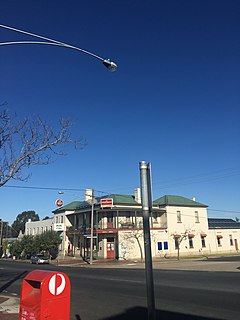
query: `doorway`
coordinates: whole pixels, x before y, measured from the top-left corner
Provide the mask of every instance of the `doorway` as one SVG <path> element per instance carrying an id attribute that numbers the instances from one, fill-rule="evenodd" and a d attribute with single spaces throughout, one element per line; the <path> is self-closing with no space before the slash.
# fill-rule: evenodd
<path id="1" fill-rule="evenodd" d="M 237 239 L 234 239 L 235 247 L 236 251 L 238 251 L 238 244 Z"/>
<path id="2" fill-rule="evenodd" d="M 115 242 L 113 237 L 109 237 L 108 239 L 107 237 L 107 259 L 115 259 Z"/>

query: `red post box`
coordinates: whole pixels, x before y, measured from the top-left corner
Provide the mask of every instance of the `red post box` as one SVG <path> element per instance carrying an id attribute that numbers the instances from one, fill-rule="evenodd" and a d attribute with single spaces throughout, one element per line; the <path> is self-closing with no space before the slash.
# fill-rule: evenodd
<path id="1" fill-rule="evenodd" d="M 70 280 L 64 273 L 56 271 L 34 270 L 27 275 L 23 280 L 20 301 L 19 320 L 43 320 L 47 319 L 58 320 L 70 320 Z"/>

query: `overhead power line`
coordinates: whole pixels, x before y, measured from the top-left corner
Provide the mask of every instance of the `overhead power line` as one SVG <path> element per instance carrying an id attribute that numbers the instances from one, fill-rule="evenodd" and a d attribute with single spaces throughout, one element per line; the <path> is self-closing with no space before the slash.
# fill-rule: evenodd
<path id="1" fill-rule="evenodd" d="M 223 212 L 236 213 L 240 213 L 240 211 L 236 211 L 221 209 L 208 209 L 208 211 L 214 211 Z"/>
<path id="2" fill-rule="evenodd" d="M 1 187 L 8 188 L 12 188 L 25 189 L 40 190 L 44 190 L 63 191 L 70 191 L 85 192 L 86 190 L 87 189 L 79 188 L 66 188 L 48 187 L 30 186 L 17 186 L 19 185 L 13 186 L 5 185 Z M 213 209 L 209 208 L 206 210 L 210 211 L 223 212 L 231 213 L 235 213 L 240 214 L 240 211 L 231 210 L 221 209 Z M 94 189 L 95 192 L 101 193 L 106 195 L 108 194 L 115 193 L 113 192 L 108 192 L 97 190 Z M 71 194 L 76 197 L 77 195 L 75 194 Z"/>
<path id="3" fill-rule="evenodd" d="M 45 190 L 62 191 L 72 191 L 85 192 L 86 190 L 87 189 L 75 188 L 64 188 L 58 187 L 60 188 L 54 187 L 48 187 L 30 186 L 17 186 L 19 185 L 13 186 L 5 185 L 1 187 L 8 188 L 13 188 L 24 189 L 41 190 Z M 108 192 L 97 190 L 93 190 L 99 193 L 105 194 L 109 194 Z"/>

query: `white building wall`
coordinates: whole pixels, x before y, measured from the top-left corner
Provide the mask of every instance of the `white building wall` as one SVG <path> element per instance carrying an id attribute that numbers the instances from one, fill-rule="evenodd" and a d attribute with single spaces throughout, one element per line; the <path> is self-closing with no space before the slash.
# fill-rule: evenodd
<path id="1" fill-rule="evenodd" d="M 72 226 L 72 225 L 67 216 L 68 215 L 74 212 L 72 211 L 65 211 L 67 212 L 63 212 L 56 214 L 54 214 L 53 222 L 54 228 L 53 226 L 53 230 L 59 232 L 61 237 L 62 237 L 62 242 L 60 246 L 59 247 L 59 252 L 63 257 L 67 254 L 68 250 L 69 240 L 66 234 L 66 228 Z"/>
<path id="2" fill-rule="evenodd" d="M 190 207 L 189 207 L 166 206 L 167 216 L 167 223 L 169 231 L 178 233 L 183 233 L 187 230 L 189 230 L 194 234 L 206 233 L 208 230 L 208 225 L 207 212 L 206 208 Z M 181 221 L 178 221 L 178 212 L 180 212 L 181 217 Z M 199 220 L 197 223 L 196 219 L 195 214 L 198 213 Z"/>
<path id="3" fill-rule="evenodd" d="M 236 253 L 239 251 L 240 247 L 240 229 L 209 229 L 208 236 L 208 241 L 209 239 L 208 246 L 208 252 L 211 253 Z M 218 237 L 223 237 L 221 238 L 220 238 L 218 243 Z M 232 241 L 229 240 L 232 239 Z"/>
<path id="4" fill-rule="evenodd" d="M 140 247 L 141 246 L 144 257 L 144 251 L 143 234 L 143 230 L 139 229 L 140 230 L 129 230 L 119 231 L 118 235 L 119 251 L 119 259 L 136 259 L 141 258 L 141 254 Z M 139 247 L 138 240 L 140 244 L 140 246 Z"/>
<path id="5" fill-rule="evenodd" d="M 26 222 L 25 227 L 25 235 L 35 235 L 43 233 L 45 231 L 53 230 L 53 225 L 54 221 L 53 218 L 48 219 L 39 221 L 30 221 Z"/>
<path id="6" fill-rule="evenodd" d="M 144 235 L 142 229 L 134 230 L 127 230 L 119 231 L 118 235 L 119 247 L 119 259 L 141 259 L 141 248 L 142 250 L 142 255 L 144 258 Z M 152 257 L 163 256 L 168 251 L 164 249 L 164 242 L 169 242 L 167 231 L 165 230 L 156 230 L 152 229 L 150 232 L 151 236 L 151 241 Z M 158 246 L 159 242 L 163 242 L 163 250 L 158 250 Z"/>
<path id="7" fill-rule="evenodd" d="M 168 237 L 169 241 L 169 249 L 167 253 L 171 256 L 177 255 L 177 250 L 175 247 L 175 236 L 179 235 L 181 236 L 185 233 L 191 235 L 195 235 L 192 238 L 193 244 L 193 248 L 190 248 L 188 235 L 181 243 L 180 246 L 180 253 L 191 255 L 200 253 L 206 250 L 206 248 L 202 248 L 201 235 L 208 234 L 208 225 L 207 212 L 206 208 L 198 207 L 188 207 L 170 206 L 166 206 L 167 216 Z M 207 241 L 207 236 L 204 240 Z"/>

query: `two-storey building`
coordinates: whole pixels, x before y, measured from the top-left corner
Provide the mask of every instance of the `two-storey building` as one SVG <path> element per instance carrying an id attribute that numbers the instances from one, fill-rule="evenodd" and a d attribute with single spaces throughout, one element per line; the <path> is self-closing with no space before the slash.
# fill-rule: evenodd
<path id="1" fill-rule="evenodd" d="M 26 223 L 26 234 L 36 234 L 46 228 L 48 223 L 51 228 L 59 233 L 62 239 L 62 243 L 59 248 L 61 256 L 67 255 L 88 258 L 90 254 L 91 232 L 93 226 L 93 243 L 94 257 L 102 259 L 138 259 L 144 256 L 143 222 L 140 189 L 136 188 L 134 195 L 118 194 L 112 194 L 102 197 L 94 197 L 91 189 L 87 189 L 84 201 L 78 201 L 72 202 L 53 211 L 54 215 L 52 219 L 48 221 Z M 182 255 L 192 255 L 222 253 L 231 253 L 238 252 L 240 240 L 240 223 L 230 219 L 212 219 L 207 216 L 207 205 L 197 202 L 194 198 L 190 199 L 182 196 L 166 195 L 153 201 L 153 206 L 150 218 L 152 257 L 177 256 L 179 251 Z M 90 221 L 93 216 L 93 224 Z"/>

